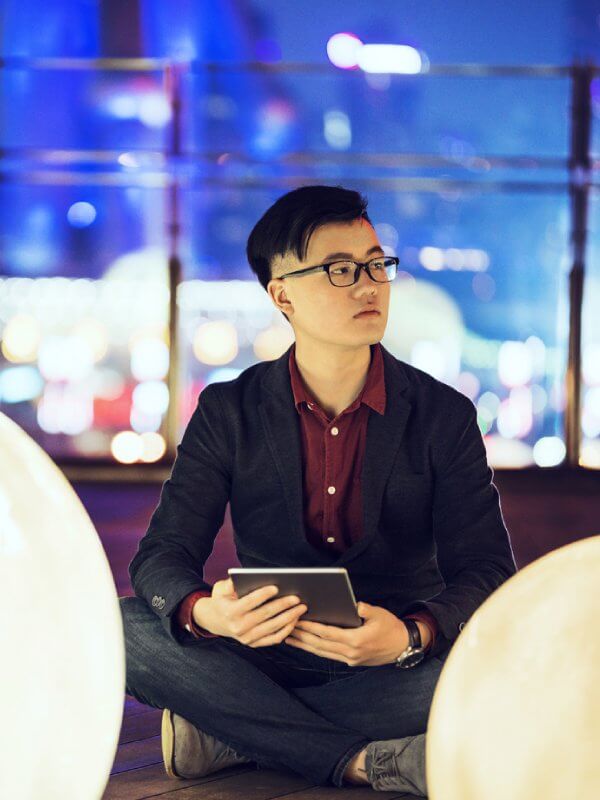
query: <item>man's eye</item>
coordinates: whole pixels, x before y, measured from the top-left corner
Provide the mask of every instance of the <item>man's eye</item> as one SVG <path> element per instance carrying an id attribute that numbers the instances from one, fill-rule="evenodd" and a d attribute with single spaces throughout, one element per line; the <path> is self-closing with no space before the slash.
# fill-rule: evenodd
<path id="1" fill-rule="evenodd" d="M 346 274 L 349 270 L 353 268 L 353 265 L 339 265 L 329 271 L 333 272 L 335 274 Z"/>

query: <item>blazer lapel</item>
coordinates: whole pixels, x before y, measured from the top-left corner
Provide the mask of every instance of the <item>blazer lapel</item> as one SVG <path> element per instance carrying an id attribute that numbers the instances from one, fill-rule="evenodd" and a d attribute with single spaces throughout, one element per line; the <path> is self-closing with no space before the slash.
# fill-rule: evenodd
<path id="1" fill-rule="evenodd" d="M 401 395 L 408 385 L 408 381 L 399 361 L 382 346 L 386 394 L 386 409 L 383 415 L 369 409 L 365 450 L 361 478 L 363 509 L 363 536 L 332 562 L 331 555 L 314 547 L 306 539 L 304 524 L 300 422 L 294 403 L 288 364 L 290 348 L 269 366 L 262 378 L 263 398 L 258 407 L 266 438 L 282 483 L 285 500 L 288 507 L 293 536 L 312 561 L 328 566 L 344 566 L 362 553 L 376 534 L 384 489 L 405 431 L 412 405 Z"/>

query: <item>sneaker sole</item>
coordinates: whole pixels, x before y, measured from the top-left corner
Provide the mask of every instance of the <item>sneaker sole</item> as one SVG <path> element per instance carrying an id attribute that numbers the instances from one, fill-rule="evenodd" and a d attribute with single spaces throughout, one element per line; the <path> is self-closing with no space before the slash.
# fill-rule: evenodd
<path id="1" fill-rule="evenodd" d="M 176 778 L 182 778 L 176 772 L 174 768 L 174 727 L 172 717 L 172 711 L 164 708 L 161 723 L 161 742 L 163 759 L 166 772 L 169 777 Z"/>

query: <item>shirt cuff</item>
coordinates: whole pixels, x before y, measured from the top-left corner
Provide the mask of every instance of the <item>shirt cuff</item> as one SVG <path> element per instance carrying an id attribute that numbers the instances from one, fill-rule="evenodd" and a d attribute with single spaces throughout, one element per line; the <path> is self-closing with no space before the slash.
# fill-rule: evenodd
<path id="1" fill-rule="evenodd" d="M 423 611 L 414 612 L 410 614 L 403 615 L 404 617 L 420 621 L 428 627 L 431 633 L 431 640 L 425 649 L 425 653 L 431 651 L 435 644 L 436 637 L 438 630 L 438 626 L 437 621 L 433 615 L 424 609 Z"/>
<path id="2" fill-rule="evenodd" d="M 193 618 L 192 613 L 193 608 L 196 602 L 199 598 L 211 596 L 211 592 L 204 590 L 196 590 L 185 597 L 180 604 L 176 614 L 176 618 L 179 626 L 189 632 L 195 639 L 204 638 L 215 638 L 219 636 L 197 625 Z"/>

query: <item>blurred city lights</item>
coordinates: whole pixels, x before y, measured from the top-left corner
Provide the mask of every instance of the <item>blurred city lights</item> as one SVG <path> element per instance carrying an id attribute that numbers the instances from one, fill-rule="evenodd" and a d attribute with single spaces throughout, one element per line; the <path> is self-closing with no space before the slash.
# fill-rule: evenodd
<path id="1" fill-rule="evenodd" d="M 332 64 L 337 67 L 343 69 L 355 69 L 358 65 L 358 55 L 363 45 L 362 41 L 358 37 L 351 33 L 340 32 L 334 35 L 328 40 L 326 49 L 328 57 Z"/>
<path id="2" fill-rule="evenodd" d="M 148 413 L 139 408 L 139 406 L 133 405 L 130 411 L 130 423 L 132 430 L 138 433 L 151 432 L 159 431 L 162 423 L 163 415 L 160 413 Z"/>
<path id="3" fill-rule="evenodd" d="M 0 403 L 29 403 L 40 429 L 49 434 L 65 434 L 71 437 L 70 445 L 83 455 L 98 455 L 109 449 L 115 459 L 124 463 L 160 461 L 167 449 L 161 430 L 169 403 L 167 379 L 169 366 L 167 265 L 164 251 L 150 248 L 117 258 L 103 279 L 53 277 L 33 278 L 0 278 L 0 352 L 8 363 L 0 364 Z M 556 466 L 565 459 L 565 445 L 558 436 L 540 436 L 549 415 L 565 410 L 565 383 L 555 365 L 562 352 L 533 334 L 523 341 L 484 338 L 465 326 L 460 309 L 450 290 L 402 271 L 391 288 L 389 326 L 382 343 L 398 357 L 457 388 L 475 404 L 490 463 L 494 466 Z M 177 297 L 183 346 L 190 346 L 202 370 L 194 385 L 237 378 L 244 364 L 232 364 L 240 354 L 265 362 L 279 357 L 294 340 L 293 330 L 273 309 L 260 286 L 244 280 L 216 281 L 189 280 L 179 285 Z M 600 400 L 599 343 L 588 342 L 583 347 L 582 442 L 580 465 L 600 469 Z M 484 251 L 431 247 L 414 250 L 413 264 L 433 271 L 486 268 L 490 261 Z M 376 231 L 385 251 L 393 255 L 401 237 L 391 222 L 377 224 Z M 110 428 L 121 433 L 111 438 Z M 98 363 L 110 357 L 110 365 Z M 476 251 L 477 259 L 465 256 Z M 490 278 L 480 273 L 475 278 Z"/>
<path id="4" fill-rule="evenodd" d="M 436 378 L 442 380 L 445 374 L 446 369 L 444 353 L 437 343 L 433 341 L 422 340 L 414 343 L 411 353 L 410 363 L 414 366 L 426 372 Z"/>
<path id="5" fill-rule="evenodd" d="M 40 372 L 47 381 L 80 381 L 87 377 L 92 371 L 94 363 L 94 354 L 87 340 L 71 336 L 48 335 L 41 342 L 38 355 L 38 364 Z"/>
<path id="6" fill-rule="evenodd" d="M 286 327 L 281 325 L 271 326 L 260 331 L 255 335 L 253 343 L 253 351 L 255 358 L 261 361 L 270 361 L 276 358 L 292 344 L 294 340 L 294 335 L 291 326 L 286 325 L 282 318 L 282 321 Z"/>
<path id="7" fill-rule="evenodd" d="M 531 390 L 526 387 L 519 387 L 512 389 L 507 399 L 501 401 L 498 412 L 497 423 L 498 432 L 505 438 L 522 438 L 531 430 L 532 424 Z"/>
<path id="8" fill-rule="evenodd" d="M 210 365 L 218 365 L 230 363 L 238 354 L 237 328 L 229 321 L 212 321 L 201 324 L 196 331 L 193 340 L 193 352 L 198 361 Z"/>
<path id="9" fill-rule="evenodd" d="M 0 372 L 0 402 L 11 403 L 18 403 L 32 400 L 37 397 L 42 393 L 44 385 L 43 380 L 38 371 L 34 366 L 19 366 L 9 367 Z"/>
<path id="10" fill-rule="evenodd" d="M 505 467 L 522 468 L 527 467 L 533 464 L 532 448 L 528 444 L 517 439 L 506 439 L 499 435 L 493 434 L 485 437 L 484 442 L 489 463 L 497 467 Z"/>
<path id="11" fill-rule="evenodd" d="M 533 448 L 533 455 L 535 463 L 541 467 L 549 467 L 558 465 L 564 460 L 566 453 L 566 448 L 564 442 L 558 437 L 553 436 L 549 437 L 543 437 L 536 442 Z"/>
<path id="12" fill-rule="evenodd" d="M 521 386 L 527 383 L 531 380 L 533 368 L 531 351 L 523 342 L 507 340 L 503 342 L 498 353 L 498 374 L 501 382 L 508 387 L 516 387 Z"/>
<path id="13" fill-rule="evenodd" d="M 165 382 L 149 380 L 138 384 L 134 389 L 132 395 L 133 404 L 143 413 L 148 415 L 163 414 L 167 411 L 169 400 L 169 390 Z"/>
<path id="14" fill-rule="evenodd" d="M 166 452 L 166 442 L 161 434 L 152 432 L 143 432 L 140 437 L 142 446 L 141 460 L 145 462 L 154 462 L 159 460 Z"/>
<path id="15" fill-rule="evenodd" d="M 131 370 L 132 374 L 138 381 L 157 380 L 164 378 L 167 374 L 169 366 L 169 349 L 166 343 L 161 339 L 149 337 L 147 338 L 141 338 L 134 342 L 131 347 Z"/>
<path id="16" fill-rule="evenodd" d="M 72 226 L 80 228 L 86 227 L 92 224 L 96 218 L 97 213 L 95 208 L 90 202 L 80 201 L 71 205 L 67 212 L 67 217 L 68 221 Z"/>
<path id="17" fill-rule="evenodd" d="M 345 150 L 349 148 L 352 141 L 352 137 L 350 121 L 348 115 L 342 111 L 331 110 L 324 113 L 324 136 L 327 144 L 335 149 L 341 150 Z"/>
<path id="18" fill-rule="evenodd" d="M 132 431 L 122 431 L 114 436 L 111 442 L 111 452 L 114 458 L 121 463 L 129 464 L 134 463 L 141 458 L 144 448 L 141 437 L 136 433 Z"/>
<path id="19" fill-rule="evenodd" d="M 387 73 L 416 74 L 422 71 L 423 64 L 420 52 L 411 46 L 392 44 L 365 44 L 357 50 L 357 64 L 363 71 L 371 73 Z"/>
<path id="20" fill-rule="evenodd" d="M 171 108 L 165 95 L 159 92 L 153 92 L 141 96 L 138 100 L 138 117 L 147 127 L 158 128 L 162 127 L 171 119 Z"/>
<path id="21" fill-rule="evenodd" d="M 478 411 L 486 410 L 491 414 L 491 418 L 494 419 L 498 413 L 500 405 L 500 400 L 498 396 L 492 392 L 486 391 L 478 398 L 477 405 Z"/>
<path id="22" fill-rule="evenodd" d="M 41 338 L 40 328 L 38 322 L 32 315 L 24 313 L 15 315 L 9 319 L 2 334 L 1 351 L 6 360 L 15 363 L 24 363 L 36 360 Z"/>
<path id="23" fill-rule="evenodd" d="M 444 269 L 449 269 L 455 271 L 469 271 L 482 272 L 488 269 L 490 262 L 488 252 L 471 248 L 462 250 L 458 248 L 449 248 L 445 249 L 431 246 L 425 246 L 420 249 L 418 256 L 420 264 L 426 269 L 432 271 L 440 271 Z M 474 279 L 474 290 L 489 294 L 488 300 L 492 296 L 495 290 L 495 282 L 490 278 L 493 285 L 493 292 L 491 284 L 487 285 L 482 283 L 476 284 Z"/>
<path id="24" fill-rule="evenodd" d="M 40 428 L 47 433 L 58 434 L 76 435 L 92 427 L 94 419 L 93 410 L 93 399 L 89 392 L 86 388 L 52 383 L 47 383 L 37 407 L 37 421 Z"/>
<path id="25" fill-rule="evenodd" d="M 472 372 L 461 372 L 458 377 L 456 385 L 457 389 L 468 397 L 469 397 L 473 402 L 478 395 L 480 390 L 480 381 Z"/>
<path id="26" fill-rule="evenodd" d="M 96 363 L 102 360 L 108 352 L 109 342 L 108 332 L 105 325 L 90 317 L 82 319 L 73 327 L 71 336 L 85 341 L 91 353 L 93 361 Z"/>
<path id="27" fill-rule="evenodd" d="M 594 469 L 600 469 L 600 439 L 588 440 L 584 439 L 582 445 L 579 463 L 582 466 Z"/>

